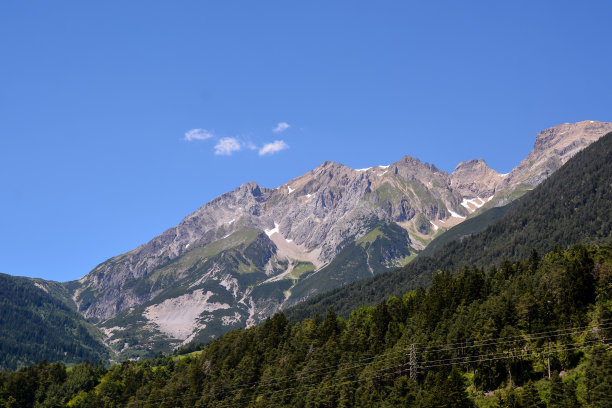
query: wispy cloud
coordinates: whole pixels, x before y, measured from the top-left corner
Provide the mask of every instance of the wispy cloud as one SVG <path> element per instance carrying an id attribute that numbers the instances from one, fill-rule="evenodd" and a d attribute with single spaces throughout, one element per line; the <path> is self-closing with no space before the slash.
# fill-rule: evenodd
<path id="1" fill-rule="evenodd" d="M 273 154 L 282 150 L 287 149 L 290 147 L 284 141 L 280 140 L 273 141 L 275 142 L 265 144 L 259 151 L 259 155 L 261 156 L 269 154 Z"/>
<path id="2" fill-rule="evenodd" d="M 201 140 L 205 140 L 213 137 L 214 135 L 210 131 L 203 129 L 198 128 L 196 129 L 192 129 L 186 132 L 185 135 L 184 139 L 187 141 Z"/>
<path id="3" fill-rule="evenodd" d="M 215 155 L 231 155 L 232 153 L 241 149 L 241 144 L 236 138 L 226 137 L 219 140 L 215 147 Z"/>
<path id="4" fill-rule="evenodd" d="M 288 123 L 284 122 L 279 122 L 275 128 L 273 130 L 274 133 L 279 133 L 283 132 L 291 127 Z"/>

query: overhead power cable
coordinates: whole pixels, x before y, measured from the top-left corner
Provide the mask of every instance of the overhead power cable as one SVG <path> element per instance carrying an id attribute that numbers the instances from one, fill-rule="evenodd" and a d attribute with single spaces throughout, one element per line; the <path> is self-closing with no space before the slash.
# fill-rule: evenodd
<path id="1" fill-rule="evenodd" d="M 425 370 L 429 368 L 477 363 L 515 358 L 526 358 L 544 351 L 544 347 L 526 352 L 522 350 L 515 351 L 520 354 L 512 354 L 512 350 L 502 353 L 489 353 L 476 356 L 477 360 L 473 358 L 466 360 L 463 356 L 461 361 L 448 361 L 453 359 L 446 359 L 438 360 L 436 364 L 430 364 L 436 362 L 435 360 L 418 366 L 419 370 Z M 571 343 L 559 345 L 555 347 L 555 352 L 589 348 L 593 343 L 609 341 L 612 340 L 607 338 L 602 340 L 592 340 L 580 345 L 576 343 Z M 381 376 L 367 376 L 369 378 L 358 380 L 353 379 L 364 374 L 361 372 L 352 375 L 331 379 L 326 387 L 337 385 L 338 381 L 350 380 L 347 383 L 367 380 Z M 388 373 L 383 375 L 398 374 L 397 369 L 401 369 L 400 372 L 409 371 L 410 362 L 397 365 L 370 372 L 367 374 L 375 374 L 390 370 L 394 370 L 392 373 Z M 298 385 L 308 389 L 294 393 L 286 393 L 282 396 L 289 396 L 311 391 L 312 387 L 321 385 L 319 381 Z M 181 399 L 185 397 L 202 395 L 202 393 L 195 393 L 193 394 L 184 394 L 179 397 L 168 399 L 150 400 L 145 402 L 156 402 Z M 245 387 L 226 390 L 223 393 L 234 393 L 254 388 L 255 387 Z M 287 391 L 283 389 L 281 390 L 271 391 L 267 392 L 268 396 Z M 279 384 L 257 384 L 260 386 L 277 385 Z M 349 367 L 348 369 L 360 368 L 358 367 Z M 226 407 L 223 404 L 217 407 Z M 250 398 L 250 396 L 246 396 L 242 398 Z"/>

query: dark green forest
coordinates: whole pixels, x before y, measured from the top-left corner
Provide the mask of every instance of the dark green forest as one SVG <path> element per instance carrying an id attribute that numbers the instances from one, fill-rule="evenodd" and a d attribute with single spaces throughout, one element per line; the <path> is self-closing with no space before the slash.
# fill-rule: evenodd
<path id="1" fill-rule="evenodd" d="M 513 261 L 528 257 L 532 248 L 544 254 L 557 246 L 566 247 L 577 243 L 591 244 L 609 242 L 612 230 L 612 132 L 577 154 L 535 189 L 526 194 L 508 209 L 502 218 L 479 233 L 449 243 L 430 256 L 418 258 L 399 270 L 379 274 L 369 279 L 362 280 L 310 299 L 284 312 L 293 323 L 311 317 L 316 313 L 323 314 L 331 307 L 341 316 L 346 317 L 355 309 L 363 305 L 374 305 L 391 296 L 397 296 L 422 286 L 427 287 L 432 281 L 433 274 L 440 269 L 456 271 L 467 265 L 487 266 L 500 263 L 506 259 Z M 487 218 L 495 219 L 501 210 L 491 209 L 497 214 L 491 215 L 484 214 L 465 223 L 486 223 Z M 468 228 L 461 224 L 457 227 L 460 231 Z M 452 229 L 447 232 L 454 236 L 459 236 Z"/>
<path id="2" fill-rule="evenodd" d="M 429 290 L 420 289 L 390 298 L 373 307 L 362 307 L 352 312 L 348 319 L 338 318 L 333 310 L 292 325 L 283 314 L 278 314 L 256 327 L 233 331 L 205 346 L 199 351 L 138 362 L 128 361 L 106 368 L 99 364 L 83 363 L 67 369 L 62 363 L 43 363 L 0 375 L 0 407 L 241 407 L 475 407 L 612 407 L 612 245 L 590 246 L 579 245 L 566 250 L 557 248 L 541 258 L 535 250 L 522 261 L 484 268 L 472 266 L 454 274 L 444 271 L 436 272 Z"/>
<path id="3" fill-rule="evenodd" d="M 79 363 L 86 359 L 94 361 L 108 358 L 108 351 L 97 336 L 97 330 L 80 315 L 54 295 L 39 287 L 30 279 L 0 274 L 0 339 L 0 369 L 13 369 L 25 365 L 37 363 L 43 359 Z"/>

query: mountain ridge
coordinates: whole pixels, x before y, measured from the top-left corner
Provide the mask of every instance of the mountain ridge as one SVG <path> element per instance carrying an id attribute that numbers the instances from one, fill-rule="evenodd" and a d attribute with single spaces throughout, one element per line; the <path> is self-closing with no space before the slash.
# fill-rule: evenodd
<path id="1" fill-rule="evenodd" d="M 533 151 L 510 173 L 502 175 L 489 168 L 482 159 L 461 162 L 451 174 L 408 155 L 390 165 L 356 169 L 329 160 L 275 188 L 267 188 L 251 181 L 210 201 L 149 242 L 99 265 L 73 285 L 73 298 L 82 314 L 96 322 L 109 333 L 108 341 L 119 344 L 122 337 L 137 337 L 136 342 L 119 351 L 128 351 L 134 346 L 146 349 L 153 347 L 139 331 L 149 331 L 149 337 L 164 336 L 157 321 L 144 312 L 164 302 L 192 293 L 213 294 L 201 302 L 202 315 L 196 315 L 198 329 L 181 339 L 169 340 L 175 347 L 190 339 L 202 340 L 227 330 L 254 323 L 279 310 L 354 280 L 395 268 L 408 262 L 433 239 L 444 231 L 487 208 L 511 201 L 541 182 L 579 150 L 601 136 L 601 132 L 612 128 L 612 124 L 585 121 L 570 125 L 561 125 L 539 133 Z M 363 259 L 366 266 L 356 274 L 333 261 L 337 256 L 350 254 L 353 259 Z M 258 230 L 257 246 L 238 240 L 231 247 L 214 245 L 232 236 L 245 237 Z M 385 250 L 376 240 L 403 243 L 391 251 Z M 396 225 L 405 231 L 405 238 L 395 229 L 385 225 Z M 198 252 L 209 256 L 200 258 L 190 255 Z M 213 310 L 211 304 L 224 306 Z M 168 314 L 180 312 L 168 308 Z M 367 243 L 359 243 L 365 236 Z"/>
<path id="2" fill-rule="evenodd" d="M 476 224 L 465 239 L 455 239 L 443 246 L 430 256 L 417 258 L 414 262 L 402 268 L 343 286 L 326 294 L 316 296 L 297 306 L 285 311 L 288 318 L 294 322 L 318 313 L 322 316 L 330 306 L 341 316 L 346 316 L 358 306 L 376 304 L 386 297 L 393 296 L 421 287 L 427 287 L 438 270 L 458 272 L 466 265 L 501 265 L 507 258 L 511 261 L 528 257 L 534 248 L 541 253 L 551 251 L 558 245 L 564 246 L 580 243 L 600 243 L 608 241 L 612 233 L 612 177 L 612 131 L 578 154 L 536 188 L 519 199 L 503 207 L 498 207 L 472 218 L 469 223 L 459 225 L 447 233 L 457 234 L 472 222 Z M 491 217 L 495 223 L 481 220 Z"/>

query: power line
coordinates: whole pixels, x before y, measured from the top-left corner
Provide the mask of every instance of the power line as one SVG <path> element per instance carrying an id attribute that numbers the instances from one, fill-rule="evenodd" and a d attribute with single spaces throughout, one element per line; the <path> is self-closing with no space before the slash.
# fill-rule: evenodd
<path id="1" fill-rule="evenodd" d="M 545 349 L 541 348 L 529 351 L 519 350 L 517 351 L 523 354 L 515 355 L 510 353 L 510 351 L 503 353 L 489 353 L 471 357 L 467 359 L 463 357 L 452 359 L 444 359 L 431 361 L 417 367 L 422 370 L 438 367 L 476 363 L 514 358 L 527 358 L 540 353 Z M 589 348 L 593 343 L 609 341 L 612 340 L 608 338 L 601 340 L 591 340 L 581 345 L 574 343 L 563 344 L 556 346 L 554 351 L 558 352 L 579 349 Z M 355 374 L 333 379 L 323 388 L 328 388 L 335 385 L 342 385 L 337 381 L 348 380 L 344 383 L 363 381 L 353 379 L 363 374 L 363 372 Z M 368 374 L 379 373 L 390 370 L 400 369 L 400 374 L 410 369 L 404 368 L 411 365 L 411 362 L 401 364 L 374 371 Z M 306 388 L 308 389 L 288 394 L 286 392 L 283 396 L 289 396 L 311 391 L 311 387 L 319 385 L 319 382 L 314 382 L 299 385 Z M 183 398 L 187 396 L 195 396 L 202 395 L 202 393 L 194 393 L 192 394 L 184 394 L 181 396 L 168 399 L 151 400 L 146 402 L 154 402 L 175 400 Z M 224 390 L 225 394 L 234 391 L 244 391 L 255 387 L 247 387 L 230 390 Z M 281 390 L 270 391 L 266 393 L 272 395 L 286 391 L 286 388 Z M 394 372 L 367 378 L 370 379 L 393 374 L 399 372 L 395 371 Z M 279 384 L 265 383 L 258 386 L 278 385 Z M 344 368 L 348 370 L 359 368 L 359 366 Z M 449 360 L 461 359 L 464 361 L 449 361 Z M 241 399 L 250 398 L 252 396 L 246 396 Z M 223 403 L 219 407 L 228 406 Z M 430 364 L 433 362 L 440 362 L 437 364 Z M 570 346 L 568 347 L 559 348 L 563 346 Z M 263 391 L 264 396 L 267 391 Z M 388 358 L 386 361 L 393 360 Z"/>
<path id="2" fill-rule="evenodd" d="M 362 375 L 363 373 L 356 374 L 354 375 L 333 380 L 326 385 L 324 385 L 319 389 L 324 389 L 343 385 L 353 383 L 369 380 L 373 378 L 378 378 L 394 374 L 401 374 L 406 371 L 410 371 L 405 367 L 409 364 L 402 364 L 375 371 L 369 374 L 381 373 L 387 371 L 392 371 L 385 374 L 381 374 L 362 379 L 347 380 L 347 379 L 356 377 Z M 308 389 L 284 394 L 283 397 L 298 395 L 312 391 L 313 387 L 320 385 L 318 384 L 313 383 L 304 385 Z M 588 348 L 591 345 L 574 345 L 571 347 L 561 348 L 556 350 L 557 352 L 564 351 Z M 433 365 L 419 366 L 422 369 L 445 366 L 451 366 L 465 363 L 454 363 L 449 363 Z M 487 361 L 492 361 L 513 358 L 517 356 L 506 356 L 502 357 L 490 358 L 478 360 L 482 362 Z M 257 396 L 267 395 L 269 396 L 286 391 L 287 390 L 277 390 L 268 392 L 264 391 Z M 220 408 L 227 407 L 236 402 L 236 401 L 227 402 L 216 406 Z M 526 356 L 527 357 L 540 352 L 540 350 L 535 350 Z M 248 398 L 252 398 L 252 396 L 245 396 L 238 400 L 244 400 Z M 594 340 L 589 343 L 599 342 L 599 340 Z M 612 339 L 605 339 L 602 341 L 608 341 Z M 340 380 L 346 380 L 343 382 L 336 382 Z M 395 369 L 400 369 L 400 371 L 395 371 Z"/>
<path id="3" fill-rule="evenodd" d="M 252 385 L 270 385 L 277 381 L 287 382 L 293 380 L 303 380 L 316 374 L 325 374 L 334 371 L 333 368 L 338 368 L 351 369 L 363 367 L 370 364 L 374 360 L 382 356 L 378 355 L 358 360 L 348 363 L 341 363 L 323 368 L 317 369 L 295 374 L 289 377 L 273 377 L 263 382 L 258 381 L 236 385 L 236 389 L 247 388 Z M 518 340 L 512 340 L 506 341 L 506 339 L 519 339 L 527 341 L 531 341 L 542 338 L 555 337 L 555 333 L 566 332 L 561 335 L 567 335 L 579 333 L 585 328 L 589 328 L 590 326 L 575 327 L 572 332 L 567 331 L 573 329 L 563 329 L 539 332 L 538 335 L 545 334 L 549 335 L 535 338 L 530 338 L 526 335 L 527 338 L 519 336 L 510 336 L 502 338 L 480 345 L 474 345 L 462 347 L 430 349 L 418 351 L 418 354 L 426 354 L 477 347 L 511 343 Z M 382 359 L 376 361 L 379 363 L 395 359 L 400 357 L 389 357 L 396 354 L 403 354 L 412 350 L 413 344 L 408 347 L 391 351 L 384 354 Z M 610 323 L 594 326 L 605 328 L 612 327 L 612 321 Z M 353 364 L 352 366 L 342 367 L 346 364 Z M 450 343 L 450 345 L 460 344 L 462 343 Z M 354 363 L 366 363 L 356 365 Z M 471 341 L 476 343 L 476 340 Z"/>
<path id="4" fill-rule="evenodd" d="M 354 361 L 353 365 L 344 366 L 348 363 L 342 363 L 315 370 L 308 371 L 304 373 L 297 373 L 293 376 L 273 377 L 262 382 L 258 381 L 236 385 L 224 392 L 244 391 L 251 388 L 264 386 L 277 385 L 278 382 L 301 381 L 308 379 L 318 373 L 322 375 L 337 371 L 336 369 L 341 369 L 347 371 L 362 368 L 372 363 L 366 363 L 364 362 L 374 360 L 382 356 L 378 355 Z M 392 351 L 384 354 L 382 359 L 375 361 L 378 363 L 382 363 L 399 359 L 406 356 L 404 354 L 412 349 L 412 344 L 410 347 Z M 580 332 L 578 329 L 582 329 L 591 327 L 591 325 L 572 328 L 552 330 L 535 333 L 537 335 L 549 334 L 550 336 L 559 335 L 567 335 Z M 522 339 L 524 336 L 507 336 L 488 343 L 484 343 L 480 346 L 488 345 L 505 344 L 512 342 L 506 339 Z M 471 347 L 476 347 L 476 344 L 471 346 L 449 348 L 437 350 L 425 350 L 418 353 L 425 354 L 444 351 L 456 350 Z M 612 320 L 603 320 L 604 324 L 597 325 L 591 328 L 597 327 L 606 328 L 612 324 Z M 194 394 L 184 394 L 182 397 L 196 395 Z M 455 345 L 464 343 L 449 343 L 448 345 Z M 456 359 L 464 359 L 467 357 L 457 357 Z M 390 355 L 403 354 L 393 357 Z M 472 340 L 471 342 L 476 342 L 479 340 Z M 574 331 L 568 333 L 569 329 Z M 441 345 L 437 347 L 444 347 L 445 345 Z M 355 365 L 354 363 L 365 363 Z"/>

